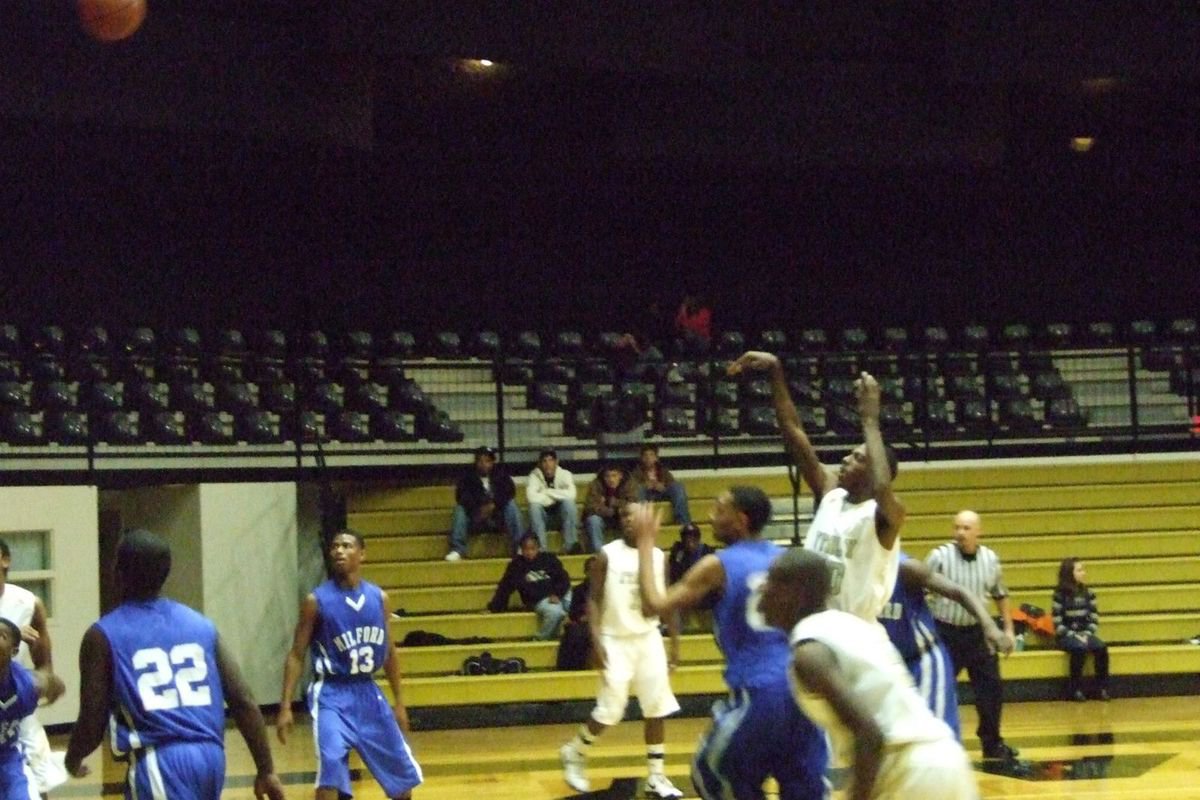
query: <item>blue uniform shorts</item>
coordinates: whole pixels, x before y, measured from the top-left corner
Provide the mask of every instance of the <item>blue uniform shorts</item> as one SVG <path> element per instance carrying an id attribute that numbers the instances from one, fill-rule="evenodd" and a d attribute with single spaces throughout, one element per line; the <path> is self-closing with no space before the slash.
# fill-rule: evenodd
<path id="1" fill-rule="evenodd" d="M 309 690 L 309 701 L 318 756 L 317 787 L 335 788 L 342 794 L 351 795 L 348 757 L 350 749 L 356 750 L 371 773 L 389 798 L 400 796 L 422 782 L 422 774 L 385 698 L 372 679 L 351 681 L 315 682 Z"/>
<path id="2" fill-rule="evenodd" d="M 693 762 L 692 779 L 697 793 L 705 800 L 721 800 L 730 796 L 743 800 L 760 800 L 764 799 L 763 782 L 770 775 L 779 783 L 779 800 L 823 800 L 829 791 L 824 774 L 828 764 L 828 750 L 825 734 L 800 712 L 786 684 L 775 687 L 738 690 L 713 705 L 713 726 L 702 738 Z"/>
<path id="3" fill-rule="evenodd" d="M 939 641 L 928 651 L 917 658 L 906 663 L 918 690 L 932 712 L 949 726 L 957 739 L 961 742 L 961 737 L 956 684 L 956 677 L 951 658 L 944 645 Z"/>
<path id="4" fill-rule="evenodd" d="M 169 744 L 143 748 L 131 752 L 125 794 L 126 799 L 161 798 L 168 800 L 220 800 L 225 777 L 225 754 L 222 746 L 211 742 L 178 742 Z"/>

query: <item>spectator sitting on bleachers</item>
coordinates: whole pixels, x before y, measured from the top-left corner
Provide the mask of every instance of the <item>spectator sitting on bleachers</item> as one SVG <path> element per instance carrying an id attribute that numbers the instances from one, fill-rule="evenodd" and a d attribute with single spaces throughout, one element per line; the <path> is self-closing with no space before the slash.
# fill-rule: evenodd
<path id="1" fill-rule="evenodd" d="M 1086 700 L 1082 682 L 1082 671 L 1087 652 L 1093 653 L 1095 671 L 1095 696 L 1103 700 L 1110 699 L 1107 689 L 1109 665 L 1108 646 L 1097 635 L 1099 618 L 1095 595 L 1085 584 L 1086 572 L 1082 562 L 1072 557 L 1061 561 L 1056 589 L 1053 596 L 1052 610 L 1058 646 L 1069 654 L 1070 679 L 1067 694 L 1068 698 L 1078 701 Z"/>
<path id="2" fill-rule="evenodd" d="M 512 592 L 517 592 L 525 608 L 538 614 L 538 630 L 535 639 L 544 640 L 556 638 L 571 601 L 570 578 L 558 557 L 550 553 L 541 551 L 537 536 L 528 532 L 520 541 L 520 552 L 509 563 L 488 606 L 489 611 L 496 613 L 506 610 Z"/>
<path id="3" fill-rule="evenodd" d="M 588 624 L 587 612 L 591 570 L 595 561 L 595 556 L 590 556 L 584 562 L 584 579 L 572 589 L 568 615 L 556 657 L 556 670 L 582 670 L 588 668 L 592 651 L 590 630 Z"/>
<path id="4" fill-rule="evenodd" d="M 715 549 L 702 542 L 700 528 L 692 522 L 682 526 L 679 533 L 679 540 L 672 545 L 668 558 L 669 584 L 673 584 L 679 581 L 686 572 L 698 561 L 706 555 L 714 553 Z"/>
<path id="5" fill-rule="evenodd" d="M 634 485 L 621 467 L 612 464 L 603 467 L 590 484 L 585 502 L 585 524 L 592 553 L 599 553 L 605 542 L 605 529 L 620 530 L 622 517 L 628 505 L 635 500 Z"/>
<path id="6" fill-rule="evenodd" d="M 515 484 L 503 466 L 497 466 L 497 454 L 493 448 L 485 446 L 475 449 L 474 466 L 457 482 L 451 529 L 449 536 L 450 549 L 444 559 L 448 561 L 458 561 L 466 556 L 468 532 L 490 529 L 506 534 L 512 541 L 511 552 L 516 550 L 523 533 L 520 513 L 515 501 Z"/>
<path id="7" fill-rule="evenodd" d="M 683 345 L 685 353 L 702 354 L 707 353 L 712 337 L 712 312 L 697 296 L 688 294 L 684 297 L 675 317 L 675 330 Z"/>
<path id="8" fill-rule="evenodd" d="M 529 506 L 531 531 L 536 535 L 541 549 L 547 548 L 547 518 L 550 513 L 557 513 L 561 524 L 564 552 L 578 552 L 577 530 L 578 524 L 577 493 L 573 473 L 559 466 L 556 450 L 546 449 L 540 453 L 538 465 L 530 472 L 526 486 L 526 496 Z"/>
<path id="9" fill-rule="evenodd" d="M 659 448 L 656 444 L 647 443 L 642 445 L 639 456 L 639 461 L 630 476 L 636 488 L 636 494 L 638 502 L 670 501 L 675 522 L 685 526 L 691 524 L 687 493 L 685 488 L 659 459 Z"/>

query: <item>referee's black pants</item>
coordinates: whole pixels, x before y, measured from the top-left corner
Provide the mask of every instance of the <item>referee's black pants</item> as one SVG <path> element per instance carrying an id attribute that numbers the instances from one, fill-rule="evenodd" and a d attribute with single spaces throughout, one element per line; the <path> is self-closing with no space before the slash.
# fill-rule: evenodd
<path id="1" fill-rule="evenodd" d="M 1001 744 L 1000 725 L 1002 705 L 1002 687 L 997 656 L 990 652 L 980 625 L 958 626 L 937 621 L 937 626 L 940 637 L 951 655 L 955 677 L 966 668 L 973 689 L 979 722 L 976 732 L 982 746 L 985 756 Z"/>

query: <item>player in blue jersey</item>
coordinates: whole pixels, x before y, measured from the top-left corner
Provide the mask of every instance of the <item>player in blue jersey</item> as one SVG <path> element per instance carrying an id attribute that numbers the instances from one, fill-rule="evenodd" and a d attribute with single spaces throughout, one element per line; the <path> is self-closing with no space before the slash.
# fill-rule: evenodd
<path id="1" fill-rule="evenodd" d="M 0 617 L 0 798 L 22 800 L 30 798 L 29 772 L 26 767 L 24 754 L 19 743 L 21 721 L 33 713 L 41 697 L 52 703 L 64 692 L 63 682 L 47 668 L 31 670 L 14 661 L 22 640 L 21 629 L 11 620 Z"/>
<path id="2" fill-rule="evenodd" d="M 422 782 L 422 774 L 402 733 L 408 729 L 407 712 L 402 700 L 399 663 L 391 639 L 388 622 L 392 613 L 386 592 L 360 577 L 365 544 L 358 533 L 346 530 L 337 534 L 330 545 L 331 578 L 319 585 L 303 602 L 292 646 L 286 658 L 277 734 L 285 744 L 293 719 L 291 704 L 307 653 L 311 651 L 315 675 L 307 696 L 318 754 L 316 800 L 336 800 L 340 795 L 352 795 L 347 754 L 354 748 L 389 798 L 397 800 L 411 798 L 411 790 Z M 382 666 L 396 702 L 390 708 L 373 677 Z"/>
<path id="3" fill-rule="evenodd" d="M 938 636 L 935 619 L 925 599 L 927 590 L 942 595 L 960 604 L 978 619 L 990 648 L 1006 653 L 1011 650 L 1011 641 L 994 622 L 980 600 L 961 586 L 929 568 L 924 562 L 901 553 L 898 576 L 892 596 L 879 616 L 879 620 L 907 666 L 917 688 L 932 712 L 949 726 L 957 738 L 961 740 L 956 688 L 956 675 L 950 655 Z"/>
<path id="4" fill-rule="evenodd" d="M 219 800 L 225 777 L 224 730 L 226 704 L 248 746 L 257 770 L 254 788 L 256 797 L 283 800 L 283 789 L 274 769 L 262 715 L 236 664 L 220 640 L 214 624 L 197 611 L 159 595 L 171 567 L 171 553 L 166 541 L 145 530 L 132 530 L 123 535 L 117 547 L 114 576 L 122 602 L 86 631 L 80 650 L 81 685 L 80 712 L 72 732 L 65 761 L 66 769 L 77 778 L 89 773 L 81 761 L 100 744 L 106 727 L 110 727 L 113 755 L 129 759 L 125 797 L 171 800 Z"/>
<path id="5" fill-rule="evenodd" d="M 706 800 L 735 797 L 739 800 L 764 799 L 763 781 L 772 775 L 779 785 L 779 800 L 818 800 L 827 796 L 828 788 L 824 778 L 828 757 L 825 735 L 799 711 L 791 696 L 788 675 L 791 654 L 786 634 L 767 625 L 757 606 L 768 568 L 783 549 L 759 537 L 771 514 L 770 499 L 756 487 L 736 486 L 718 496 L 711 516 L 716 538 L 727 546 L 701 559 L 662 594 L 654 583 L 651 559 L 662 520 L 652 505 L 637 504 L 630 518 L 639 546 L 639 580 L 645 612 L 663 616 L 699 606 L 712 591 L 720 594 L 714 610 L 715 638 L 727 661 L 724 677 L 731 696 L 715 704 L 713 725 L 703 738 L 693 761 L 692 778 L 697 793 Z"/>

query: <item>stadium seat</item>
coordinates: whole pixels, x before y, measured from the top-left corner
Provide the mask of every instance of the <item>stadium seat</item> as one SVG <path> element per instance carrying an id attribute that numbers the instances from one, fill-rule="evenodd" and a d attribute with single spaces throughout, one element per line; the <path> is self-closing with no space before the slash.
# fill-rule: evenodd
<path id="1" fill-rule="evenodd" d="M 827 351 L 829 348 L 828 336 L 825 330 L 817 328 L 807 329 L 802 331 L 799 338 L 802 351 L 806 353 L 821 353 Z"/>
<path id="2" fill-rule="evenodd" d="M 527 392 L 527 407 L 546 412 L 565 411 L 568 405 L 567 388 L 562 382 L 537 381 L 529 386 Z"/>
<path id="3" fill-rule="evenodd" d="M 1043 371 L 1032 376 L 1030 384 L 1030 394 L 1035 398 L 1044 402 L 1057 398 L 1070 397 L 1070 389 L 1057 371 Z"/>
<path id="4" fill-rule="evenodd" d="M 1140 361 L 1142 368 L 1150 371 L 1161 372 L 1174 371 L 1182 367 L 1183 361 L 1183 348 L 1162 344 L 1157 344 L 1142 349 L 1140 353 Z"/>
<path id="5" fill-rule="evenodd" d="M 1128 330 L 1131 343 L 1138 346 L 1147 347 L 1157 343 L 1158 339 L 1157 332 L 1157 325 L 1151 320 L 1144 319 L 1131 322 Z"/>
<path id="6" fill-rule="evenodd" d="M 326 363 L 324 357 L 307 355 L 294 358 L 288 365 L 288 375 L 299 387 L 310 387 L 327 380 Z"/>
<path id="7" fill-rule="evenodd" d="M 405 370 L 401 359 L 394 357 L 378 358 L 372 362 L 369 371 L 369 380 L 390 387 L 396 386 L 406 380 Z"/>
<path id="8" fill-rule="evenodd" d="M 297 394 L 295 384 L 287 381 L 279 381 L 259 384 L 259 407 L 264 410 L 285 416 L 293 414 L 297 406 Z"/>
<path id="9" fill-rule="evenodd" d="M 563 431 L 565 435 L 581 438 L 594 438 L 598 430 L 596 410 L 600 395 L 587 393 L 570 399 L 564 415 Z M 586 385 L 594 387 L 595 383 Z"/>
<path id="10" fill-rule="evenodd" d="M 920 416 L 920 425 L 927 428 L 931 433 L 952 433 L 955 429 L 955 422 L 946 403 L 940 400 L 930 401 L 927 406 L 923 408 L 923 412 Z"/>
<path id="11" fill-rule="evenodd" d="M 894 355 L 883 353 L 871 353 L 861 358 L 861 369 L 880 379 L 897 374 L 897 360 Z"/>
<path id="12" fill-rule="evenodd" d="M 46 440 L 62 445 L 85 445 L 89 443 L 90 437 L 89 415 L 85 412 L 79 411 L 46 412 L 43 423 L 43 427 Z"/>
<path id="13" fill-rule="evenodd" d="M 21 349 L 21 339 L 19 330 L 15 325 L 9 324 L 4 324 L 0 326 L 0 354 L 18 359 L 23 355 Z"/>
<path id="14" fill-rule="evenodd" d="M 729 379 L 719 379 L 714 382 L 708 384 L 707 398 L 719 407 L 730 408 L 738 406 L 739 393 L 737 382 Z"/>
<path id="15" fill-rule="evenodd" d="M 186 417 L 182 412 L 174 411 L 156 411 L 142 414 L 140 418 L 143 435 L 147 441 L 163 445 L 179 445 L 186 444 L 190 441 Z"/>
<path id="16" fill-rule="evenodd" d="M 127 357 L 153 357 L 156 351 L 157 339 L 153 330 L 146 327 L 139 327 L 128 331 L 122 339 L 121 348 L 123 354 Z"/>
<path id="17" fill-rule="evenodd" d="M 1042 347 L 1053 350 L 1067 349 L 1073 345 L 1073 326 L 1068 323 L 1059 322 L 1048 324 L 1044 326 L 1039 337 L 1039 342 Z"/>
<path id="18" fill-rule="evenodd" d="M 83 407 L 92 411 L 115 411 L 124 409 L 124 389 L 122 383 L 96 382 L 87 387 L 86 392 L 80 403 Z"/>
<path id="19" fill-rule="evenodd" d="M 840 436 L 855 436 L 861 433 L 862 426 L 860 417 L 856 409 L 844 404 L 827 402 L 825 406 L 826 427 L 833 433 Z"/>
<path id="20" fill-rule="evenodd" d="M 1193 318 L 1180 318 L 1172 321 L 1170 325 L 1168 334 L 1171 340 L 1180 344 L 1192 344 L 1200 340 L 1200 329 L 1197 324 L 1197 320 Z"/>
<path id="21" fill-rule="evenodd" d="M 215 397 L 211 385 L 193 381 L 172 384 L 170 388 L 171 409 L 182 411 L 190 415 L 207 412 L 215 410 Z"/>
<path id="22" fill-rule="evenodd" d="M 744 406 L 752 406 L 769 405 L 772 398 L 772 387 L 769 380 L 761 378 L 739 382 L 739 401 Z"/>
<path id="23" fill-rule="evenodd" d="M 1020 399 L 1024 396 L 1024 388 L 1018 375 L 1011 373 L 1000 373 L 989 376 L 989 383 L 992 396 L 997 400 L 1004 401 Z"/>
<path id="24" fill-rule="evenodd" d="M 406 379 L 400 383 L 394 385 L 390 388 L 389 399 L 392 408 L 416 415 L 424 412 L 432 405 L 424 392 L 416 382 L 409 379 Z"/>
<path id="25" fill-rule="evenodd" d="M 463 441 L 465 437 L 464 432 L 449 417 L 445 412 L 431 408 L 430 413 L 417 416 L 417 432 L 420 437 L 431 442 L 448 443 L 454 443 Z"/>
<path id="26" fill-rule="evenodd" d="M 462 344 L 460 335 L 456 332 L 446 330 L 435 332 L 431 338 L 429 348 L 430 354 L 442 359 L 454 359 L 462 357 Z M 334 436 L 337 432 L 331 432 Z"/>
<path id="27" fill-rule="evenodd" d="M 389 409 L 389 390 L 387 386 L 375 382 L 364 381 L 352 387 L 347 387 L 346 404 L 350 410 L 372 414 Z"/>
<path id="28" fill-rule="evenodd" d="M 47 325 L 38 329 L 30 341 L 29 351 L 32 356 L 46 355 L 57 361 L 65 359 L 67 355 L 67 344 L 65 332 L 61 327 L 54 325 Z"/>
<path id="29" fill-rule="evenodd" d="M 46 440 L 42 421 L 32 412 L 25 410 L 2 410 L 0 414 L 0 440 L 8 444 L 18 446 L 32 446 L 41 444 Z"/>
<path id="30" fill-rule="evenodd" d="M 535 381 L 553 383 L 568 384 L 576 380 L 577 375 L 574 363 L 557 358 L 551 358 L 536 364 L 533 368 L 533 376 Z"/>
<path id="31" fill-rule="evenodd" d="M 966 349 L 975 353 L 981 353 L 985 352 L 989 349 L 991 342 L 990 330 L 985 326 L 981 324 L 970 324 L 963 329 L 962 340 L 963 345 Z"/>
<path id="32" fill-rule="evenodd" d="M 9 381 L 20 382 L 22 379 L 22 367 L 19 361 L 5 357 L 0 357 L 0 382 Z M 69 380 L 76 380 L 74 377 Z"/>
<path id="33" fill-rule="evenodd" d="M 1098 321 L 1087 324 L 1084 344 L 1094 347 L 1110 347 L 1114 345 L 1116 341 L 1116 331 L 1113 323 L 1104 321 Z"/>
<path id="34" fill-rule="evenodd" d="M 944 326 L 928 326 L 923 330 L 922 339 L 922 347 L 929 353 L 936 353 L 946 349 L 949 345 L 950 339 L 948 332 Z"/>
<path id="35" fill-rule="evenodd" d="M 60 380 L 36 383 L 32 387 L 32 400 L 34 407 L 43 410 L 68 410 L 76 407 L 78 386 L 68 382 Z"/>
<path id="36" fill-rule="evenodd" d="M 79 338 L 76 345 L 76 355 L 106 357 L 111 355 L 111 342 L 107 329 L 101 326 L 92 326 L 84 331 Z M 6 352 L 4 348 L 0 343 L 0 353 Z"/>
<path id="37" fill-rule="evenodd" d="M 1000 347 L 1008 350 L 1023 352 L 1031 346 L 1031 332 L 1028 325 L 1021 323 L 1013 323 L 1004 326 L 1000 333 Z"/>
<path id="38" fill-rule="evenodd" d="M 492 330 L 484 330 L 479 332 L 472 338 L 469 350 L 470 354 L 478 358 L 493 361 L 500 357 L 502 346 L 499 334 Z"/>
<path id="39" fill-rule="evenodd" d="M 776 354 L 786 352 L 788 348 L 788 340 L 785 332 L 779 329 L 768 329 L 760 332 L 756 342 L 757 349 Z"/>
<path id="40" fill-rule="evenodd" d="M 982 399 L 984 395 L 983 387 L 978 377 L 971 375 L 955 375 L 947 379 L 946 388 L 947 395 L 954 401 L 976 399 Z"/>
<path id="41" fill-rule="evenodd" d="M 866 330 L 860 327 L 852 327 L 854 328 L 843 329 L 839 334 L 839 345 L 843 351 L 852 352 L 860 352 L 869 349 L 869 338 Z"/>
<path id="42" fill-rule="evenodd" d="M 988 407 L 984 400 L 975 398 L 958 401 L 956 405 L 956 417 L 958 424 L 969 432 L 981 433 L 991 428 L 992 420 Z"/>
<path id="43" fill-rule="evenodd" d="M 696 390 L 694 384 L 681 382 L 661 381 L 655 392 L 655 398 L 657 406 L 670 406 L 684 408 L 689 408 L 694 405 Z"/>
<path id="44" fill-rule="evenodd" d="M 973 354 L 959 351 L 943 353 L 939 359 L 940 370 L 943 375 L 947 377 L 974 376 L 977 371 L 975 359 Z"/>
<path id="45" fill-rule="evenodd" d="M 513 355 L 519 358 L 533 360 L 539 358 L 541 354 L 542 348 L 541 338 L 536 331 L 521 331 L 515 338 L 512 351 Z"/>
<path id="46" fill-rule="evenodd" d="M 391 331 L 377 344 L 378 355 L 387 358 L 409 359 L 413 356 L 415 349 L 415 338 L 409 331 Z"/>
<path id="47" fill-rule="evenodd" d="M 822 419 L 818 418 L 816 407 L 806 406 L 797 409 L 800 418 L 806 432 L 812 435 L 817 435 L 825 432 L 826 427 Z"/>
<path id="48" fill-rule="evenodd" d="M 215 352 L 218 357 L 230 359 L 244 359 L 250 351 L 244 335 L 239 329 L 223 329 L 217 333 L 215 344 Z"/>
<path id="49" fill-rule="evenodd" d="M 553 344 L 553 351 L 558 357 L 566 359 L 580 359 L 584 354 L 584 341 L 581 333 L 572 330 L 570 331 L 560 331 L 555 334 Z"/>
<path id="50" fill-rule="evenodd" d="M 246 377 L 256 383 L 273 383 L 285 381 L 287 377 L 286 362 L 282 359 L 269 356 L 256 356 L 251 365 Z"/>
<path id="51" fill-rule="evenodd" d="M 332 430 L 327 430 L 333 440 L 348 443 L 365 443 L 375 440 L 371 432 L 370 415 L 366 413 L 353 411 L 340 411 L 332 415 Z"/>
<path id="52" fill-rule="evenodd" d="M 1001 352 L 994 352 L 988 353 L 981 365 L 986 375 L 990 377 L 1002 375 L 1017 375 L 1018 371 L 1013 361 L 1012 356 L 1006 351 Z M 1031 354 L 1026 354 L 1025 358 L 1031 358 Z"/>
<path id="53" fill-rule="evenodd" d="M 258 332 L 254 339 L 254 354 L 261 359 L 271 359 L 286 360 L 288 343 L 287 336 L 283 331 L 275 329 L 266 329 Z"/>
<path id="54" fill-rule="evenodd" d="M 1087 425 L 1087 416 L 1072 397 L 1058 397 L 1051 400 L 1046 406 L 1046 419 L 1048 423 L 1057 428 L 1079 428 Z"/>
<path id="55" fill-rule="evenodd" d="M 576 371 L 576 377 L 582 381 L 605 384 L 612 384 L 615 379 L 614 369 L 607 361 L 597 358 L 588 358 L 579 362 Z"/>
<path id="56" fill-rule="evenodd" d="M 898 355 L 897 370 L 900 375 L 907 377 L 924 377 L 929 376 L 936 362 L 932 360 L 930 356 L 924 353 L 911 352 Z"/>
<path id="57" fill-rule="evenodd" d="M 880 386 L 881 398 L 884 403 L 902 404 L 905 400 L 905 388 L 903 379 L 895 376 L 886 376 L 877 380 Z"/>
<path id="58" fill-rule="evenodd" d="M 860 370 L 855 356 L 846 354 L 834 354 L 824 358 L 821 363 L 821 375 L 828 380 L 839 379 L 846 379 L 853 380 L 858 378 Z"/>
<path id="59" fill-rule="evenodd" d="M 905 435 L 911 428 L 901 405 L 897 403 L 886 402 L 881 405 L 879 419 L 881 431 L 890 436 Z"/>
<path id="60" fill-rule="evenodd" d="M 893 326 L 884 329 L 883 336 L 883 345 L 885 350 L 894 353 L 900 353 L 906 351 L 909 346 L 909 336 L 906 328 Z"/>
<path id="61" fill-rule="evenodd" d="M 286 441 L 296 441 L 304 443 L 320 442 L 328 441 L 329 437 L 326 430 L 326 416 L 322 413 L 311 411 L 304 411 L 288 416 L 281 416 L 281 426 Z"/>
<path id="62" fill-rule="evenodd" d="M 613 331 L 605 331 L 598 334 L 596 340 L 596 347 L 597 351 L 605 355 L 610 355 L 620 347 L 623 340 L 623 334 Z"/>
<path id="63" fill-rule="evenodd" d="M 344 409 L 344 388 L 339 384 L 327 381 L 316 384 L 307 392 L 303 394 L 303 408 L 325 414 L 335 414 Z"/>
<path id="64" fill-rule="evenodd" d="M 59 380 L 65 378 L 65 368 L 59 361 L 49 354 L 44 354 L 27 359 L 26 364 L 28 375 L 32 380 L 45 382 Z"/>
<path id="65" fill-rule="evenodd" d="M 31 390 L 29 386 L 19 381 L 5 381 L 0 384 L 0 407 L 8 409 L 18 409 L 27 410 L 31 408 Z"/>
<path id="66" fill-rule="evenodd" d="M 234 432 L 237 439 L 252 444 L 280 443 L 285 440 L 281 428 L 280 415 L 271 412 L 257 409 L 242 412 L 234 415 Z"/>
<path id="67" fill-rule="evenodd" d="M 341 384 L 349 391 L 370 380 L 371 370 L 371 361 L 350 354 L 339 359 L 328 373 L 333 380 Z"/>
<path id="68" fill-rule="evenodd" d="M 257 386 L 246 382 L 217 383 L 214 390 L 218 409 L 237 415 L 254 410 L 258 408 Z"/>
<path id="69" fill-rule="evenodd" d="M 746 338 L 742 332 L 734 330 L 727 330 L 721 332 L 716 339 L 716 355 L 730 358 L 736 358 L 746 351 Z"/>
<path id="70" fill-rule="evenodd" d="M 740 434 L 740 410 L 734 407 L 718 406 L 700 407 L 697 411 L 698 429 L 709 436 L 724 437 L 736 436 Z"/>
<path id="71" fill-rule="evenodd" d="M 771 406 L 759 404 L 744 407 L 741 417 L 741 428 L 743 433 L 759 436 L 777 435 L 779 431 L 776 414 Z"/>
<path id="72" fill-rule="evenodd" d="M 855 402 L 855 396 L 854 379 L 847 377 L 837 377 L 824 380 L 822 394 L 827 401 L 832 401 L 844 404 L 851 404 Z"/>
<path id="73" fill-rule="evenodd" d="M 412 416 L 402 412 L 390 409 L 371 413 L 371 433 L 374 438 L 386 442 L 411 442 L 417 439 L 410 422 Z"/>
<path id="74" fill-rule="evenodd" d="M 240 357 L 223 354 L 210 359 L 204 367 L 204 376 L 213 383 L 234 383 L 246 380 L 246 365 Z"/>
<path id="75" fill-rule="evenodd" d="M 298 342 L 300 355 L 314 358 L 325 359 L 330 353 L 330 345 L 328 336 L 325 332 L 318 330 L 312 330 L 301 335 Z"/>
<path id="76" fill-rule="evenodd" d="M 816 403 L 818 395 L 817 390 L 812 381 L 806 378 L 794 378 L 788 381 L 789 393 L 794 403 L 798 406 L 813 407 Z"/>
<path id="77" fill-rule="evenodd" d="M 234 444 L 237 440 L 234 428 L 234 420 L 233 416 L 225 412 L 206 411 L 187 415 L 187 420 L 189 424 L 189 436 L 191 440 L 208 445 Z"/>
<path id="78" fill-rule="evenodd" d="M 95 440 L 108 443 L 125 445 L 138 444 L 144 441 L 141 434 L 139 413 L 135 411 L 104 411 L 92 415 L 95 425 Z"/>
<path id="79" fill-rule="evenodd" d="M 155 381 L 131 381 L 124 384 L 125 403 L 128 408 L 147 414 L 170 410 L 170 392 L 168 383 Z"/>
<path id="80" fill-rule="evenodd" d="M 684 436 L 693 435 L 692 423 L 685 409 L 674 406 L 663 406 L 655 409 L 652 428 L 654 434 L 662 436 Z"/>
<path id="81" fill-rule="evenodd" d="M 374 338 L 370 332 L 362 330 L 355 330 L 346 333 L 343 340 L 343 356 L 368 361 L 374 356 Z"/>
<path id="82" fill-rule="evenodd" d="M 1026 398 L 1014 397 L 1003 400 L 999 406 L 999 419 L 1001 424 L 1015 431 L 1029 431 L 1039 429 L 1041 424 L 1030 403 Z"/>

